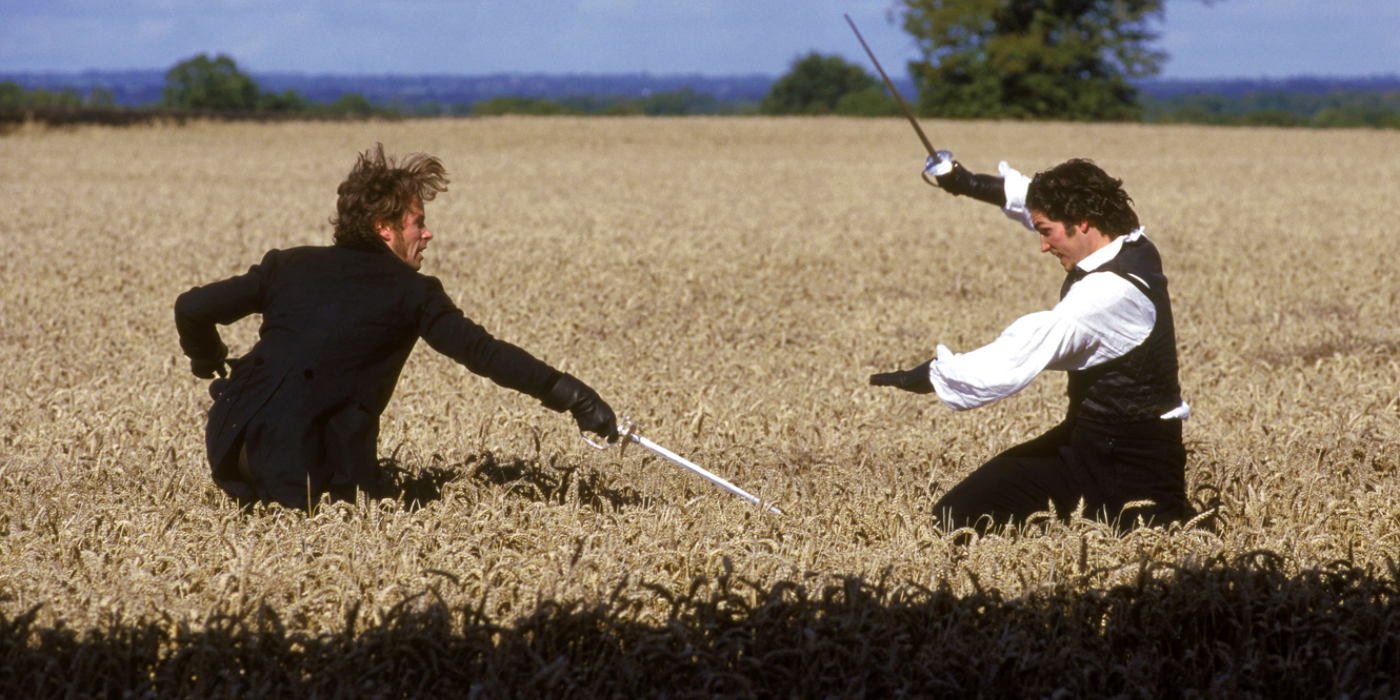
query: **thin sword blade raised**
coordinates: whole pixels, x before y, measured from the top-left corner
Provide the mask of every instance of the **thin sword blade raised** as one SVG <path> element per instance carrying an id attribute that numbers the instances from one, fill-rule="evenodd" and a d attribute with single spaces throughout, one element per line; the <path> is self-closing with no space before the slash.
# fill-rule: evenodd
<path id="1" fill-rule="evenodd" d="M 917 120 L 886 73 L 859 31 L 852 19 L 848 15 L 843 15 L 867 54 L 875 66 L 924 146 L 930 156 L 937 157 L 935 148 L 925 134 Z"/>

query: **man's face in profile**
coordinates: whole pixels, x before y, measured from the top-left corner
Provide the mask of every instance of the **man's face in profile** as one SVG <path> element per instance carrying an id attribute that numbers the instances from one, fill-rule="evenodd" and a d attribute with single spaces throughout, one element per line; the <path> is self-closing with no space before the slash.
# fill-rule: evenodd
<path id="1" fill-rule="evenodd" d="M 426 226 L 424 210 L 421 201 L 415 201 L 405 214 L 397 229 L 382 224 L 378 232 L 394 253 L 398 257 L 415 270 L 421 269 L 423 253 L 429 241 L 433 238 L 433 234 Z"/>

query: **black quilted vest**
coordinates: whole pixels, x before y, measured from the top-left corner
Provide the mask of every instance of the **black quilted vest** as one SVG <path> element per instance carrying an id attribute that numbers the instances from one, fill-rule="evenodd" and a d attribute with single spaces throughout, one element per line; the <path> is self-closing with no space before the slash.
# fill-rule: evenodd
<path id="1" fill-rule="evenodd" d="M 1156 419 L 1181 404 L 1173 319 L 1166 278 L 1162 271 L 1160 255 L 1154 245 L 1143 236 L 1135 241 L 1124 243 L 1118 255 L 1094 271 L 1114 273 L 1138 288 L 1156 307 L 1156 322 L 1147 339 L 1124 355 L 1090 368 L 1068 372 L 1069 420 L 1082 419 L 1100 423 L 1118 424 Z M 1067 277 L 1061 289 L 1061 299 L 1085 273 L 1076 267 Z"/>

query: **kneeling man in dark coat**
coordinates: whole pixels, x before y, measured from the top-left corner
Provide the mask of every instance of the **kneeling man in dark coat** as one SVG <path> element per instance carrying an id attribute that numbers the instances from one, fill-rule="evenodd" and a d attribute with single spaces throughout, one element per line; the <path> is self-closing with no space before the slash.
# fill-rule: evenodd
<path id="1" fill-rule="evenodd" d="M 424 205 L 447 187 L 446 172 L 438 158 L 415 153 L 398 162 L 384 155 L 382 145 L 360 155 L 348 178 L 339 186 L 333 245 L 271 250 L 245 274 L 189 290 L 176 299 L 175 316 L 181 345 L 197 377 L 224 376 L 226 360 L 233 371 L 210 388 L 215 397 L 206 432 L 206 449 L 216 483 L 241 502 L 259 501 L 304 509 L 325 493 L 352 500 L 357 489 L 376 494 L 385 487 L 376 456 L 380 416 L 390 399 L 403 366 L 420 336 L 433 348 L 500 385 L 537 398 L 549 409 L 570 412 L 580 428 L 612 441 L 617 439 L 616 415 L 593 389 L 511 344 L 497 339 L 465 316 L 445 292 L 439 280 L 419 273 L 424 250 L 434 236 L 425 224 Z M 232 362 L 216 328 L 253 314 L 263 315 L 257 343 L 244 357 Z"/>

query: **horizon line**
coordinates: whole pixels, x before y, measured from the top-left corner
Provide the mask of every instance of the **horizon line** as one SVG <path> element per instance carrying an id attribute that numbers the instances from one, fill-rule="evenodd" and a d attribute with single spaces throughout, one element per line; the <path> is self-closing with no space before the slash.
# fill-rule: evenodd
<path id="1" fill-rule="evenodd" d="M 639 71 L 597 72 L 498 71 L 477 73 L 439 72 L 408 73 L 398 72 L 326 72 L 295 70 L 244 70 L 249 76 L 291 76 L 349 78 L 429 78 L 435 77 L 458 78 L 541 77 L 557 78 L 580 77 L 647 77 L 652 78 L 757 79 L 776 79 L 784 75 L 759 72 L 714 74 L 701 72 L 661 72 Z M 1400 80 L 1400 72 L 1362 74 L 1295 74 L 1283 76 L 1262 75 L 1258 76 L 1241 75 L 1193 77 L 1171 76 L 1151 76 L 1135 79 L 1134 82 L 1169 81 L 1198 82 L 1222 82 L 1231 81 L 1274 82 L 1317 79 L 1348 80 Z M 0 76 L 79 76 L 96 74 L 151 73 L 167 73 L 171 68 L 92 68 L 77 70 L 33 69 L 15 70 L 0 68 Z M 904 79 L 913 79 L 906 75 Z"/>

